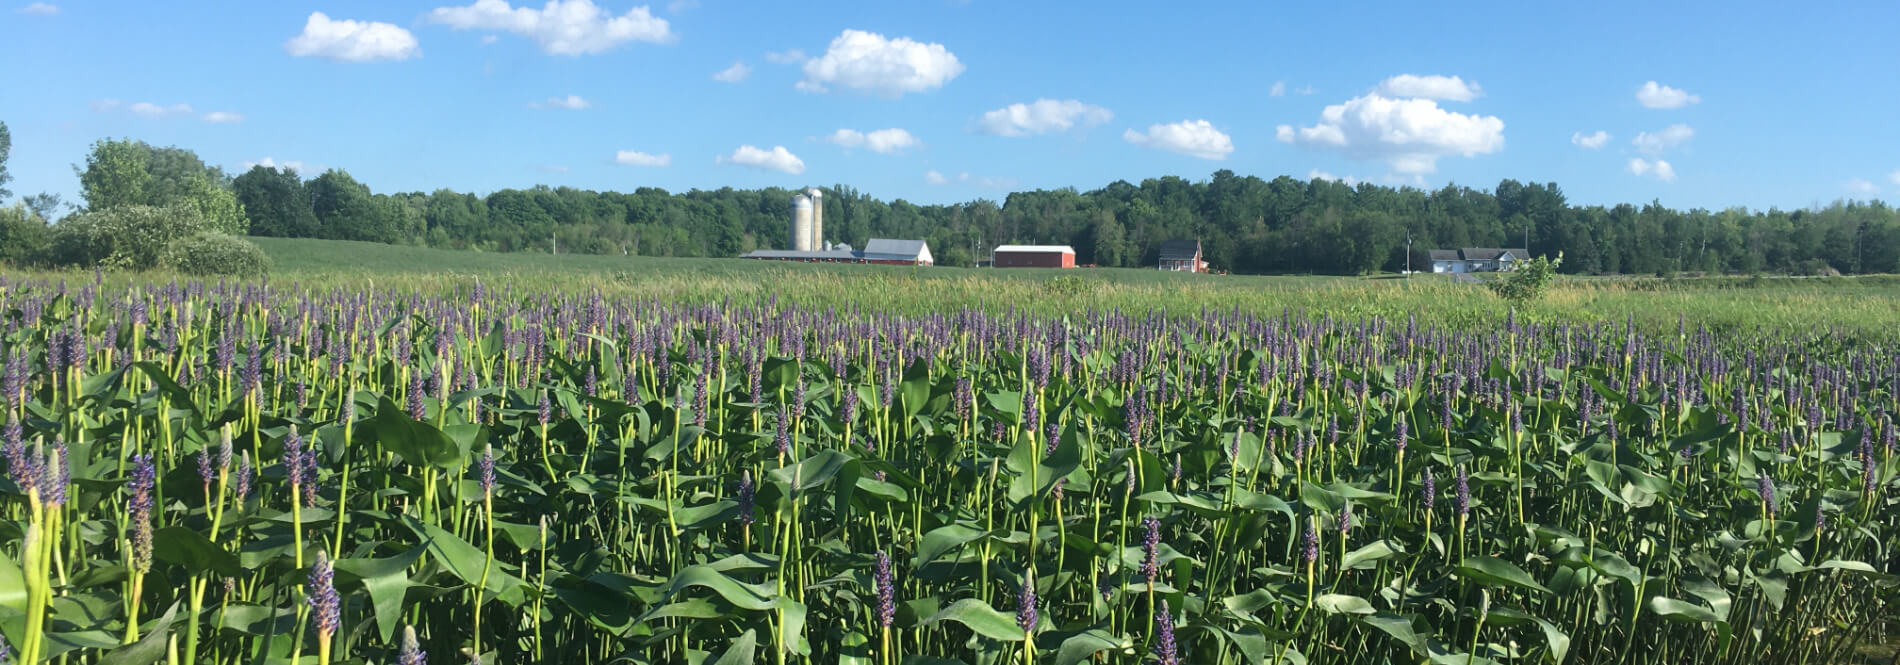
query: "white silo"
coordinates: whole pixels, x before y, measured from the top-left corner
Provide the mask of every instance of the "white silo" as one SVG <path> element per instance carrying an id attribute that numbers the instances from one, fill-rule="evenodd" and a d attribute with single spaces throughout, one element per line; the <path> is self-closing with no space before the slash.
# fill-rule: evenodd
<path id="1" fill-rule="evenodd" d="M 810 251 L 817 245 L 812 236 L 814 209 L 812 200 L 803 194 L 793 196 L 791 200 L 792 212 L 790 223 L 790 250 L 797 251 Z"/>
<path id="2" fill-rule="evenodd" d="M 823 230 L 823 208 L 822 191 L 814 187 L 806 189 L 805 194 L 810 200 L 813 210 L 811 218 L 811 237 L 814 249 L 823 249 L 825 242 Z"/>

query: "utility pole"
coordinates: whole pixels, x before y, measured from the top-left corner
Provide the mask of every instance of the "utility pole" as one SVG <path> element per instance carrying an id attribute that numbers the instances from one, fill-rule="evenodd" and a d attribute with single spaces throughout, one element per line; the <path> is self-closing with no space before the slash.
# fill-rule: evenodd
<path id="1" fill-rule="evenodd" d="M 1411 266 L 1413 240 L 1411 231 L 1408 228 L 1406 240 L 1406 248 L 1405 275 L 1408 280 L 1412 271 Z"/>

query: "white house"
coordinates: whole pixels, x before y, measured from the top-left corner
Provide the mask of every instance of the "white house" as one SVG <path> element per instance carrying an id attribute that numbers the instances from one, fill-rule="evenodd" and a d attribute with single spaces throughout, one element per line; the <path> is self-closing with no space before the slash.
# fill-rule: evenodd
<path id="1" fill-rule="evenodd" d="M 1519 248 L 1467 248 L 1460 250 L 1430 250 L 1433 273 L 1505 272 L 1513 270 L 1516 263 L 1531 258 L 1527 250 Z"/>

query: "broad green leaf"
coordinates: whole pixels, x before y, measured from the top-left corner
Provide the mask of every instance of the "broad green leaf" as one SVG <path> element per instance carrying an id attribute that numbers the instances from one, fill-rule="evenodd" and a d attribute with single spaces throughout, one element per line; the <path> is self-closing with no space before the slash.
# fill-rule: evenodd
<path id="1" fill-rule="evenodd" d="M 987 532 L 968 525 L 952 524 L 931 530 L 923 537 L 917 553 L 912 562 L 912 568 L 920 568 L 945 554 L 986 536 Z"/>
<path id="2" fill-rule="evenodd" d="M 416 547 L 406 553 L 392 557 L 375 559 L 341 558 L 333 562 L 339 578 L 346 580 L 353 578 L 363 584 L 372 602 L 381 640 L 385 642 L 390 641 L 399 622 L 404 597 L 412 584 L 407 570 L 427 551 L 425 547 Z"/>
<path id="3" fill-rule="evenodd" d="M 718 660 L 713 662 L 712 665 L 750 665 L 755 662 L 754 656 L 757 645 L 757 635 L 754 630 L 748 629 L 730 644 L 726 650 Z"/>
<path id="4" fill-rule="evenodd" d="M 998 611 L 980 599 L 968 598 L 957 601 L 921 623 L 927 626 L 944 620 L 961 624 L 982 637 L 999 641 L 1016 642 L 1025 640 L 1025 632 L 1017 623 L 1015 617 Z"/>
<path id="5" fill-rule="evenodd" d="M 243 568 L 236 557 L 211 542 L 197 531 L 178 526 L 171 526 L 160 529 L 153 534 L 153 557 L 160 561 L 182 566 L 192 571 L 207 570 L 217 573 L 220 577 L 233 577 L 243 574 Z"/>
<path id="6" fill-rule="evenodd" d="M 1490 556 L 1475 555 L 1467 557 L 1464 564 L 1457 568 L 1461 576 L 1488 586 L 1507 586 L 1549 593 L 1548 589 L 1531 578 L 1525 571 L 1513 564 Z"/>
<path id="7" fill-rule="evenodd" d="M 1314 606 L 1327 613 L 1335 614 L 1369 615 L 1376 611 L 1366 599 L 1358 596 L 1342 594 L 1324 594 L 1317 597 L 1314 601 Z"/>
<path id="8" fill-rule="evenodd" d="M 180 601 L 174 601 L 170 608 L 154 623 L 144 627 L 140 638 L 137 642 L 117 648 L 106 654 L 99 661 L 99 665 L 150 665 L 165 657 L 170 637 L 171 626 L 179 608 Z"/>

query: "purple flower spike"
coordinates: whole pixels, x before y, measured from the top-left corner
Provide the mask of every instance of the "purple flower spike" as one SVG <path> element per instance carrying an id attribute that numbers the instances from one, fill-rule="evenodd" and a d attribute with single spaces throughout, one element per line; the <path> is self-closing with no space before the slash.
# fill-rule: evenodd
<path id="1" fill-rule="evenodd" d="M 1032 632 L 1038 620 L 1037 596 L 1034 585 L 1033 573 L 1025 573 L 1018 598 L 1018 609 L 1017 618 L 1019 626 L 1026 632 Z"/>
<path id="2" fill-rule="evenodd" d="M 1409 426 L 1407 422 L 1404 418 L 1400 418 L 1397 423 L 1396 428 L 1396 441 L 1395 445 L 1397 449 L 1402 452 L 1406 449 L 1409 441 Z"/>
<path id="3" fill-rule="evenodd" d="M 1143 546 L 1144 558 L 1141 570 L 1148 584 L 1152 585 L 1156 582 L 1158 575 L 1158 548 L 1160 540 L 1160 525 L 1159 520 L 1153 517 L 1148 517 L 1143 520 L 1144 527 Z"/>
<path id="4" fill-rule="evenodd" d="M 340 597 L 334 585 L 334 569 L 325 552 L 319 547 L 315 562 L 309 574 L 308 591 L 308 602 L 312 609 L 317 629 L 320 635 L 326 638 L 335 634 L 340 626 Z"/>
<path id="5" fill-rule="evenodd" d="M 1470 494 L 1467 471 L 1462 465 L 1457 468 L 1454 502 L 1457 515 L 1462 519 L 1469 514 L 1470 506 Z"/>
<path id="6" fill-rule="evenodd" d="M 485 495 L 492 495 L 495 482 L 495 459 L 492 444 L 486 444 L 479 465 L 479 476 L 482 489 Z"/>
<path id="7" fill-rule="evenodd" d="M 1778 510 L 1774 483 L 1770 477 L 1764 473 L 1758 476 L 1757 487 L 1758 493 L 1768 517 L 1772 518 L 1777 514 Z"/>
<path id="8" fill-rule="evenodd" d="M 251 495 L 254 471 L 248 451 L 244 451 L 241 456 L 236 483 L 236 497 L 237 503 L 241 504 Z"/>
<path id="9" fill-rule="evenodd" d="M 292 425 L 283 442 L 282 464 L 285 468 L 288 482 L 294 486 L 300 486 L 306 482 L 303 455 L 304 441 L 296 426 Z"/>
<path id="10" fill-rule="evenodd" d="M 1304 560 L 1310 565 L 1317 560 L 1319 553 L 1319 547 L 1317 531 L 1310 523 L 1305 532 L 1303 546 L 1304 544 L 1303 555 Z"/>
<path id="11" fill-rule="evenodd" d="M 737 490 L 737 498 L 739 518 L 742 524 L 749 526 L 755 522 L 754 507 L 756 489 L 750 471 L 746 469 L 742 474 Z"/>
<path id="12" fill-rule="evenodd" d="M 1421 498 L 1428 510 L 1435 504 L 1436 494 L 1436 486 L 1435 475 L 1428 469 L 1422 473 L 1422 481 Z"/>
<path id="13" fill-rule="evenodd" d="M 890 558 L 884 551 L 880 550 L 876 554 L 874 570 L 874 579 L 878 600 L 878 619 L 881 627 L 887 628 L 892 625 L 895 617 L 894 589 Z"/>
<path id="14" fill-rule="evenodd" d="M 399 652 L 399 665 L 426 665 L 426 654 L 420 649 L 413 626 L 405 626 Z"/>
<path id="15" fill-rule="evenodd" d="M 150 571 L 153 551 L 153 536 L 152 513 L 154 502 L 153 492 L 156 481 L 156 471 L 151 457 L 143 454 L 132 457 L 132 471 L 128 486 L 131 496 L 128 507 L 133 536 L 133 567 L 141 573 Z"/>
<path id="16" fill-rule="evenodd" d="M 1159 665 L 1180 665 L 1176 640 L 1174 632 L 1174 622 L 1167 602 L 1162 600 L 1155 615 L 1157 637 L 1154 649 Z"/>

